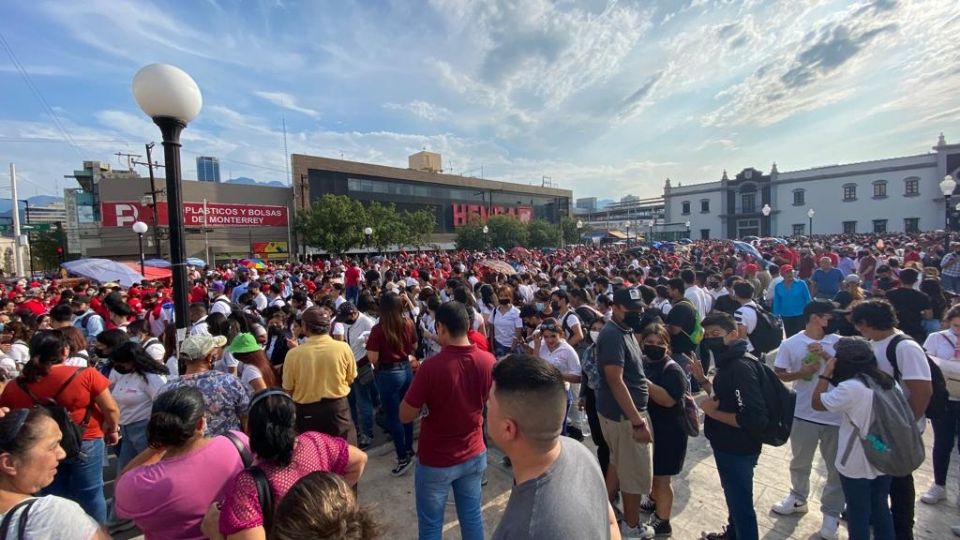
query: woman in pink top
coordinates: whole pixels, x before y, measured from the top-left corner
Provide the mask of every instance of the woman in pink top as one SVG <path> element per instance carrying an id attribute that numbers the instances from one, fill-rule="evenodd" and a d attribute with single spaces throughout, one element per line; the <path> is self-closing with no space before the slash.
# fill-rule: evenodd
<path id="1" fill-rule="evenodd" d="M 298 436 L 295 427 L 295 407 L 292 398 L 285 392 L 274 389 L 261 391 L 252 398 L 249 412 L 247 429 L 256 461 L 255 466 L 264 472 L 269 484 L 274 508 L 294 484 L 302 477 L 314 471 L 332 472 L 343 477 L 350 486 L 356 485 L 363 471 L 367 458 L 366 454 L 343 439 L 315 432 L 306 432 Z M 219 517 L 219 538 L 266 539 L 263 515 L 256 485 L 250 472 L 244 470 L 227 486 Z M 217 538 L 214 531 L 206 530 L 211 538 Z"/>
<path id="2" fill-rule="evenodd" d="M 225 436 L 205 438 L 206 422 L 204 416 L 205 404 L 201 393 L 195 387 L 183 386 L 161 393 L 154 402 L 148 426 L 148 448 L 133 459 L 124 470 L 117 482 L 115 493 L 117 516 L 133 520 L 149 540 L 172 539 L 203 539 L 207 537 L 201 532 L 201 523 L 208 508 L 221 497 L 224 486 L 243 469 L 244 464 L 237 446 Z M 232 432 L 246 451 L 247 436 L 238 432 Z"/>

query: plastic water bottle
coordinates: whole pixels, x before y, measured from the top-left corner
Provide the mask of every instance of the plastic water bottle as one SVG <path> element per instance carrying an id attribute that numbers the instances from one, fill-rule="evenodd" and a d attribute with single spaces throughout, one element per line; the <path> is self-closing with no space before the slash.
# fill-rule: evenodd
<path id="1" fill-rule="evenodd" d="M 871 444 L 876 452 L 885 453 L 889 451 L 888 446 L 880 439 L 874 434 L 867 434 L 866 440 L 871 443 Z"/>

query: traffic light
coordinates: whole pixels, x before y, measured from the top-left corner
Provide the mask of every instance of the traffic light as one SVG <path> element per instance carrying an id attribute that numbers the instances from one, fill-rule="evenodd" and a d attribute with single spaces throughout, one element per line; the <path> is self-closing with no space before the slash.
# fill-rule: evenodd
<path id="1" fill-rule="evenodd" d="M 56 248 L 56 252 L 58 256 L 59 261 L 62 262 L 64 261 L 64 251 L 63 247 L 59 246 L 57 247 Z"/>

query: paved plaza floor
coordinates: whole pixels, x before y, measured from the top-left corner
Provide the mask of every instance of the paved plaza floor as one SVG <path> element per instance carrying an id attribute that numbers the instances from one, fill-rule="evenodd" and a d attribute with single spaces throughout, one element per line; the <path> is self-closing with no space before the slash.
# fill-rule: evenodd
<path id="1" fill-rule="evenodd" d="M 764 447 L 755 475 L 754 494 L 760 529 L 760 537 L 765 540 L 795 539 L 816 540 L 821 522 L 819 499 L 826 473 L 822 460 L 816 457 L 811 478 L 811 496 L 807 515 L 784 517 L 773 514 L 769 508 L 786 496 L 790 488 L 789 464 L 790 450 L 788 444 L 778 448 Z M 674 479 L 675 501 L 672 522 L 674 540 L 698 539 L 702 530 L 715 531 L 726 523 L 726 510 L 715 466 L 707 440 L 701 436 L 691 440 L 683 473 Z M 417 539 L 417 532 L 414 494 L 414 468 L 403 477 L 394 478 L 389 474 L 394 462 L 392 445 L 388 444 L 370 449 L 370 461 L 359 487 L 361 503 L 374 506 L 376 515 L 385 528 L 384 538 L 395 540 Z M 960 511 L 957 506 L 958 488 L 957 470 L 960 465 L 960 456 L 954 455 L 948 485 L 949 499 L 933 507 L 920 502 L 919 497 L 932 481 L 932 467 L 930 457 L 932 434 L 928 428 L 924 438 L 927 446 L 927 459 L 914 476 L 917 492 L 915 537 L 919 540 L 940 540 L 952 538 L 951 525 L 960 525 Z M 502 514 L 508 499 L 512 482 L 510 471 L 500 465 L 501 454 L 495 449 L 489 451 L 488 485 L 484 488 L 483 512 L 487 538 L 491 535 Z M 451 495 L 445 521 L 444 538 L 457 539 L 460 535 Z M 848 538 L 841 523 L 841 539 Z M 585 444 L 593 450 L 591 442 Z"/>

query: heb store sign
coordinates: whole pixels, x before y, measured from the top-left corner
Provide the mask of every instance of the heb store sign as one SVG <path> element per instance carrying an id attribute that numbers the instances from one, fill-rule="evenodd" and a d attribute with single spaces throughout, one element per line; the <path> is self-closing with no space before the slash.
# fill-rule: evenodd
<path id="1" fill-rule="evenodd" d="M 204 203 L 186 202 L 183 206 L 183 218 L 185 227 L 204 227 L 215 228 L 238 227 L 287 227 L 289 222 L 288 217 L 288 208 L 283 206 L 238 204 L 206 203 L 206 216 L 204 216 Z M 101 204 L 102 227 L 129 227 L 138 220 L 153 225 L 153 209 L 138 202 L 105 202 Z M 167 202 L 158 202 L 158 225 L 168 226 Z"/>
<path id="2" fill-rule="evenodd" d="M 510 215 L 516 217 L 523 223 L 527 223 L 533 220 L 534 214 L 534 210 L 531 206 L 508 207 L 489 207 L 481 205 L 463 204 L 453 204 L 453 223 L 454 227 L 458 227 L 466 225 L 469 223 L 471 216 L 478 216 L 481 222 L 486 222 L 491 216 L 498 215 Z"/>

